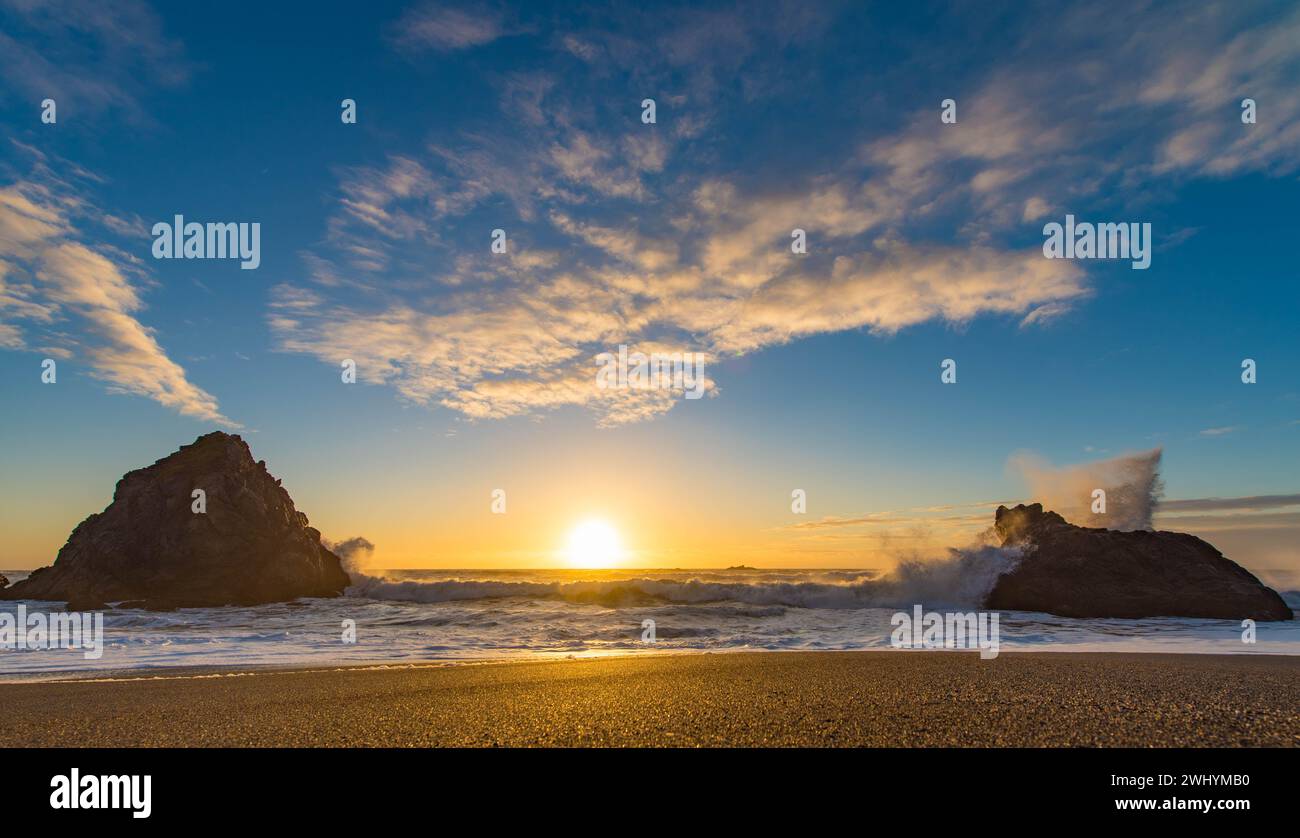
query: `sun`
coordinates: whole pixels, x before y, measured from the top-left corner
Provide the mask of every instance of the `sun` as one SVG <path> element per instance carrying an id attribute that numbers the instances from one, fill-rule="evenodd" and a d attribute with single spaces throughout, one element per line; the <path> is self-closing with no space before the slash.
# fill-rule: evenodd
<path id="1" fill-rule="evenodd" d="M 610 567 L 619 564 L 624 559 L 624 553 L 618 533 L 607 521 L 592 519 L 583 522 L 574 527 L 569 534 L 565 553 L 569 566 L 589 569 Z"/>

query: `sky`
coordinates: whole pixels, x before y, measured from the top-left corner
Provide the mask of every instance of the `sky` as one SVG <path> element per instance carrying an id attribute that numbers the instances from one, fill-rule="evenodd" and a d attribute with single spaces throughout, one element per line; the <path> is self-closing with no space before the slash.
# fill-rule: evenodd
<path id="1" fill-rule="evenodd" d="M 219 15 L 187 3 L 0 0 L 0 568 L 49 565 L 76 523 L 109 503 L 116 479 L 215 429 L 241 434 L 327 539 L 368 538 L 379 567 L 531 567 L 564 565 L 566 536 L 583 520 L 608 521 L 633 566 L 881 567 L 977 539 L 998 504 L 1036 500 L 1026 461 L 1049 473 L 1161 448 L 1164 500 L 1154 524 L 1197 533 L 1250 569 L 1300 568 L 1300 395 L 1295 240 L 1300 180 L 1300 9 L 1289 3 L 792 3 L 698 4 L 315 3 L 309 15 L 289 4 L 227 2 Z M 705 362 L 704 398 L 686 399 L 680 389 L 598 387 L 596 357 L 619 349 L 697 353 Z M 261 261 L 154 258 L 154 225 L 180 215 L 188 221 L 259 224 Z M 1044 224 L 1078 221 L 1151 224 L 1151 262 L 1045 258 Z M 805 231 L 806 253 L 792 253 L 792 230 Z M 956 382 L 941 381 L 942 361 L 956 361 Z M 342 382 L 343 360 L 356 362 L 356 383 Z M 1256 382 L 1242 382 L 1243 359 L 1255 361 Z M 42 382 L 44 360 L 56 362 L 56 382 Z M 1243 122 L 1243 98 L 1255 101 L 1255 122 Z"/>

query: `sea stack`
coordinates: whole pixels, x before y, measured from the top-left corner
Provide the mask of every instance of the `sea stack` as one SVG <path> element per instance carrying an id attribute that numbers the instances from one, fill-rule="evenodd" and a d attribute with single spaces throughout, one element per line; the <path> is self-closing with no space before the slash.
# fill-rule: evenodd
<path id="1" fill-rule="evenodd" d="M 143 469 L 128 472 L 117 484 L 112 501 L 103 512 L 91 515 L 75 528 L 52 566 L 36 570 L 29 577 L 0 590 L 2 599 L 62 600 L 79 609 L 123 601 L 130 606 L 159 609 L 206 606 L 249 605 L 339 595 L 350 582 L 337 556 L 321 544 L 319 531 L 309 526 L 307 516 L 296 510 L 290 496 L 239 436 L 214 431 Z"/>
<path id="2" fill-rule="evenodd" d="M 1112 618 L 1179 617 L 1269 621 L 1293 619 L 1293 612 L 1276 592 L 1203 540 L 1189 534 L 1159 531 L 1122 531 L 1074 526 L 1038 503 L 1013 507 L 998 506 L 994 527 L 1004 546 L 1022 546 L 1026 553 L 1017 567 L 999 578 L 985 604 L 989 609 L 1045 612 L 1065 617 Z"/>

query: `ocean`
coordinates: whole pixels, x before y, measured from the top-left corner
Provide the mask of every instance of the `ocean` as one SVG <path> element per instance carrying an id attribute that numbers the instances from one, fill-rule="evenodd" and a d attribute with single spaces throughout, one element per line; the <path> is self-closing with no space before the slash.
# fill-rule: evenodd
<path id="1" fill-rule="evenodd" d="M 926 611 L 975 611 L 997 576 L 1013 558 L 995 547 L 956 554 L 949 561 L 905 563 L 893 571 L 740 569 L 720 570 L 450 570 L 352 571 L 354 584 L 345 596 L 252 607 L 200 608 L 161 612 L 113 609 L 104 612 L 103 656 L 91 661 L 76 649 L 0 649 L 0 680 L 25 680 L 35 677 L 186 667 L 316 666 L 634 654 L 750 651 L 889 649 L 893 614 L 921 605 Z M 1001 651 L 1118 651 L 1300 655 L 1300 621 L 1257 623 L 1255 643 L 1243 643 L 1241 621 L 1171 618 L 1133 620 L 1064 618 L 1040 613 L 1002 611 L 999 618 Z M 59 611 L 62 603 L 0 602 L 0 612 Z M 1269 579 L 1294 609 L 1300 610 L 1296 579 Z M 3 571 L 13 581 L 26 577 L 26 571 Z M 344 642 L 349 624 L 355 627 L 355 642 Z"/>

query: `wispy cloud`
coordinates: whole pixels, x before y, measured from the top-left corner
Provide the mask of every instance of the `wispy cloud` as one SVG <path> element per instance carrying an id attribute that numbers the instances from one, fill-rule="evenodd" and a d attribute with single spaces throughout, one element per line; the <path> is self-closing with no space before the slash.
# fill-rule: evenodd
<path id="1" fill-rule="evenodd" d="M 1170 19 L 1167 9 L 1143 6 L 1121 21 L 1087 8 L 1071 9 L 1049 29 L 1031 14 L 997 58 L 960 76 L 958 124 L 940 126 L 936 101 L 917 105 L 886 131 L 864 124 L 862 142 L 813 150 L 790 175 L 757 180 L 720 163 L 720 140 L 702 140 L 701 125 L 733 144 L 745 140 L 737 103 L 778 107 L 792 85 L 817 85 L 816 72 L 790 58 L 834 34 L 835 10 L 777 3 L 761 14 L 724 10 L 589 15 L 580 29 L 556 30 L 543 12 L 524 25 L 488 5 L 469 11 L 424 4 L 403 18 L 402 35 L 435 50 L 462 50 L 526 28 L 547 59 L 496 73 L 500 114 L 493 130 L 447 132 L 423 148 L 342 172 L 325 247 L 307 256 L 309 278 L 277 289 L 270 321 L 281 348 L 329 360 L 365 356 L 370 380 L 393 386 L 405 397 L 478 418 L 530 414 L 563 405 L 591 406 L 604 424 L 662 414 L 673 401 L 637 394 L 635 409 L 596 390 L 592 356 L 617 344 L 660 344 L 724 359 L 821 334 L 859 329 L 886 336 L 925 323 L 964 324 L 981 317 L 1000 317 L 1023 328 L 1050 328 L 1093 294 L 1087 274 L 1073 262 L 1043 259 L 1038 246 L 1023 243 L 1049 213 L 1135 193 L 1153 181 L 1250 171 L 1286 173 L 1300 163 L 1295 147 L 1279 142 L 1291 130 L 1249 131 L 1231 112 L 1244 94 L 1267 100 L 1276 118 L 1300 123 L 1287 100 L 1300 56 L 1298 14 L 1266 24 L 1229 6 Z M 1217 126 L 1191 157 L 1169 152 L 1182 131 L 1213 116 Z M 509 230 L 510 255 L 488 257 L 485 234 L 493 226 Z M 659 123 L 645 126 L 630 86 L 658 99 Z M 789 247 L 792 228 L 808 232 L 809 254 L 795 257 Z M 1214 72 L 1187 73 L 1211 54 Z M 483 241 L 481 254 L 466 251 L 465 241 Z"/>
<path id="2" fill-rule="evenodd" d="M 931 527 L 948 529 L 973 530 L 984 529 L 991 525 L 996 504 L 980 504 L 969 507 L 980 511 L 961 515 L 935 514 L 934 508 L 918 508 L 914 510 L 882 512 L 846 517 L 828 516 L 812 521 L 792 523 L 782 529 L 797 531 L 837 529 L 890 530 L 902 527 Z"/>
<path id="3" fill-rule="evenodd" d="M 1300 494 L 1283 494 L 1279 495 L 1265 495 L 1228 498 L 1205 498 L 1170 500 L 1162 501 L 1159 507 L 1161 513 L 1242 511 L 1253 512 L 1300 505 Z"/>
<path id="4" fill-rule="evenodd" d="M 463 50 L 485 45 L 517 30 L 509 24 L 503 11 L 487 4 L 452 4 L 437 2 L 425 2 L 407 11 L 393 26 L 392 38 L 396 45 L 405 50 L 430 49 L 445 52 Z"/>
<path id="5" fill-rule="evenodd" d="M 92 114 L 109 109 L 119 109 L 137 121 L 149 119 L 138 101 L 151 87 L 171 87 L 184 83 L 192 72 L 180 42 L 166 35 L 156 14 L 146 3 L 130 0 L 108 4 L 91 0 L 50 0 L 41 3 L 28 0 L 0 0 L 0 74 L 10 91 L 24 98 L 34 110 L 45 97 L 57 100 L 60 116 Z"/>
<path id="6" fill-rule="evenodd" d="M 93 240 L 88 231 L 104 227 L 107 216 L 84 197 L 85 189 L 76 190 L 52 174 L 43 156 L 40 152 L 30 175 L 0 187 L 0 340 L 6 348 L 38 351 L 59 359 L 85 359 L 93 375 L 106 383 L 110 391 L 144 396 L 184 415 L 230 427 L 239 427 L 220 413 L 216 399 L 189 380 L 184 369 L 167 355 L 153 331 L 137 318 L 144 307 L 139 291 L 148 280 L 139 262 L 105 240 Z M 77 324 L 75 337 L 61 329 L 68 321 Z"/>
<path id="7" fill-rule="evenodd" d="M 1289 494 L 1249 496 L 1229 498 L 1195 498 L 1163 501 L 1157 511 L 1157 522 L 1160 528 L 1198 533 L 1214 541 L 1226 533 L 1253 534 L 1273 534 L 1279 537 L 1278 544 L 1284 544 L 1283 552 L 1294 551 L 1294 534 L 1300 526 L 1300 494 Z"/>

